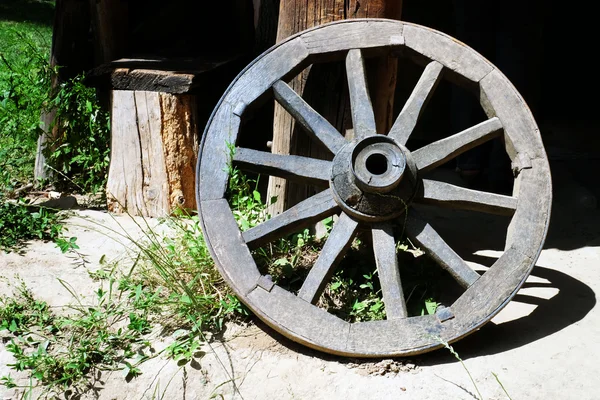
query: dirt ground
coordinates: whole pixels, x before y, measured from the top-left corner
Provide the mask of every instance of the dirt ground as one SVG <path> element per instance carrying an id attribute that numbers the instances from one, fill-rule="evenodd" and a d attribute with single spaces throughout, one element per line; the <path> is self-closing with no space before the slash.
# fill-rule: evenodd
<path id="1" fill-rule="evenodd" d="M 600 188 L 596 178 L 576 174 L 578 162 L 559 160 L 552 163 L 555 194 L 552 220 L 548 239 L 530 278 L 511 303 L 482 329 L 454 345 L 485 399 L 507 399 L 494 373 L 513 399 L 600 399 L 600 387 L 597 376 L 600 353 L 600 312 L 596 304 L 596 292 L 600 290 L 600 214 L 596 202 Z M 83 399 L 285 399 L 470 399 L 476 396 L 475 389 L 462 365 L 445 349 L 407 359 L 362 360 L 333 357 L 297 345 L 256 321 L 248 326 L 230 325 L 221 339 L 203 347 L 204 356 L 182 368 L 165 359 L 157 358 L 142 364 L 142 375 L 126 383 L 121 372 L 106 373 L 99 377 L 96 392 L 85 394 Z M 32 242 L 24 255 L 0 254 L 0 275 L 13 279 L 17 273 L 39 298 L 57 307 L 72 301 L 69 293 L 58 283 L 57 277 L 67 281 L 83 295 L 90 295 L 98 285 L 89 278 L 87 271 L 97 269 L 100 256 L 117 257 L 124 252 L 123 244 L 114 240 L 115 234 L 106 235 L 99 231 L 97 222 L 116 228 L 119 224 L 132 235 L 138 229 L 129 217 L 112 217 L 102 211 L 80 210 L 69 222 L 70 235 L 76 236 L 87 263 L 82 265 L 77 259 L 64 255 L 51 243 Z M 498 257 L 499 251 L 461 225 L 449 223 L 442 231 L 444 237 L 457 237 L 450 244 L 463 249 L 458 254 L 470 256 L 469 261 L 483 263 Z M 7 374 L 11 356 L 0 342 L 0 376 Z M 23 392 L 1 388 L 0 399 L 19 399 Z M 598 170 L 599 161 L 587 160 L 586 170 Z M 169 338 L 156 339 L 155 348 L 167 346 Z M 9 294 L 10 288 L 1 286 L 0 294 Z M 486 227 L 492 233 L 494 224 Z"/>

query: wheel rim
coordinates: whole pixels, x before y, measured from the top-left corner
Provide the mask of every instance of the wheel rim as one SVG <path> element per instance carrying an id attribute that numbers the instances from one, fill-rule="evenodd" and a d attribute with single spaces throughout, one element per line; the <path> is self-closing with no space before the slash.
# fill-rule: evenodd
<path id="1" fill-rule="evenodd" d="M 416 354 L 440 347 L 440 340 L 451 342 L 469 334 L 488 321 L 509 302 L 532 270 L 544 242 L 550 214 L 551 188 L 549 167 L 536 123 L 522 98 L 506 78 L 493 65 L 467 46 L 437 31 L 404 22 L 371 19 L 345 21 L 324 25 L 296 35 L 268 50 L 242 71 L 227 90 L 211 116 L 202 141 L 197 169 L 197 199 L 206 243 L 220 272 L 241 300 L 261 319 L 276 330 L 295 341 L 333 354 L 357 356 L 396 356 Z M 233 160 L 239 167 L 303 182 L 330 185 L 327 189 L 252 229 L 241 233 L 225 197 L 228 179 L 229 143 L 237 143 L 241 114 L 271 89 L 276 100 L 318 141 L 336 156 L 332 162 L 297 156 L 284 156 L 237 147 Z M 333 270 L 352 242 L 359 226 L 371 228 L 374 253 L 386 309 L 387 320 L 349 323 L 313 305 L 317 300 Z M 424 203 L 512 216 L 503 255 L 481 276 L 471 269 L 444 241 L 428 223 L 413 212 L 405 213 L 412 202 Z M 408 318 L 395 249 L 392 222 L 399 218 L 405 220 L 405 231 L 466 289 L 451 306 L 430 315 Z M 259 272 L 250 249 L 338 213 L 340 216 L 297 296 L 280 287 Z M 377 135 L 373 113 L 365 81 L 363 55 L 384 50 L 409 53 L 426 65 L 423 74 L 387 136 Z M 487 121 L 410 153 L 404 146 L 442 75 L 478 91 Z M 503 137 L 516 175 L 513 197 L 466 189 L 436 181 L 418 178 L 416 173 L 431 170 L 467 150 L 498 136 Z M 322 117 L 304 103 L 285 82 L 319 57 L 345 58 L 355 138 L 350 143 Z M 400 203 L 384 210 L 374 199 L 382 195 L 397 198 Z M 352 201 L 352 190 L 366 198 L 364 206 Z M 370 185 L 369 177 L 382 178 Z"/>

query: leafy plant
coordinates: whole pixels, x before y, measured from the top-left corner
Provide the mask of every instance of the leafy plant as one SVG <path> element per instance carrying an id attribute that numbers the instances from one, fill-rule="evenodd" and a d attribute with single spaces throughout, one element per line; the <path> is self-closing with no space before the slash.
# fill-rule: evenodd
<path id="1" fill-rule="evenodd" d="M 235 145 L 228 144 L 230 155 L 230 159 L 227 167 L 229 175 L 229 179 L 227 193 L 227 197 L 235 218 L 242 231 L 249 229 L 269 218 L 267 214 L 267 207 L 269 205 L 262 201 L 262 197 L 258 189 L 260 175 L 254 180 L 232 165 L 232 162 L 235 151 Z M 269 203 L 272 204 L 278 199 L 272 198 Z"/>
<path id="2" fill-rule="evenodd" d="M 37 326 L 46 330 L 53 330 L 54 318 L 51 314 L 47 303 L 34 299 L 31 291 L 27 289 L 22 281 L 18 288 L 16 297 L 8 298 L 0 297 L 0 330 L 7 330 L 14 335 L 21 335 L 29 330 L 33 326 Z"/>
<path id="3" fill-rule="evenodd" d="M 50 49 L 51 29 L 39 27 L 32 27 L 25 24 L 12 24 L 0 22 L 0 40 L 2 47 L 0 54 L 0 190 L 12 189 L 30 179 L 33 169 L 37 139 L 42 132 L 40 117 L 47 104 L 50 94 L 52 70 L 48 62 Z"/>
<path id="4" fill-rule="evenodd" d="M 160 311 L 152 313 L 156 321 L 161 322 L 164 333 L 173 335 L 174 342 L 165 350 L 168 355 L 183 363 L 190 361 L 202 343 L 206 343 L 206 335 L 221 330 L 225 321 L 248 316 L 248 311 L 228 289 L 215 267 L 202 235 L 197 215 L 165 218 L 159 227 L 152 227 L 145 221 L 138 225 L 144 232 L 143 238 L 135 238 L 120 231 L 112 231 L 133 244 L 135 261 L 130 271 L 121 281 L 133 294 L 143 290 L 154 290 Z M 138 297 L 135 304 L 142 308 L 144 297 Z"/>
<path id="5" fill-rule="evenodd" d="M 64 214 L 57 213 L 53 210 L 48 209 L 41 207 L 35 208 L 31 206 L 24 200 L 20 200 L 16 203 L 5 201 L 0 195 L 0 229 L 3 233 L 0 236 L 0 249 L 7 252 L 12 251 L 16 251 L 22 248 L 27 240 L 36 239 L 57 241 L 62 239 L 60 237 L 63 231 L 63 224 Z M 63 252 L 75 246 L 76 237 L 68 239 L 69 246 L 60 246 Z"/>
<path id="6" fill-rule="evenodd" d="M 60 281 L 73 297 L 76 303 L 70 306 L 72 312 L 67 316 L 57 316 L 51 313 L 46 303 L 35 300 L 24 284 L 20 285 L 15 296 L 10 299 L 2 298 L 0 302 L 0 330 L 7 329 L 13 336 L 6 348 L 13 356 L 16 362 L 7 365 L 17 371 L 30 371 L 30 376 L 46 387 L 47 390 L 61 392 L 68 387 L 84 385 L 85 377 L 92 372 L 101 369 L 121 369 L 135 359 L 149 347 L 149 343 L 142 337 L 147 331 L 147 321 L 148 307 L 140 308 L 133 305 L 135 296 L 130 296 L 121 301 L 124 291 L 116 292 L 116 281 L 110 280 L 106 291 L 102 286 L 96 291 L 96 304 L 88 305 L 83 304 L 72 287 L 65 282 Z M 9 384 L 15 384 L 9 377 L 3 377 L 2 381 Z M 128 325 L 124 328 L 122 323 L 128 321 Z"/>
<path id="7" fill-rule="evenodd" d="M 75 78 L 61 84 L 48 106 L 55 111 L 55 118 L 53 124 L 53 135 L 56 135 L 46 150 L 48 163 L 58 173 L 55 178 L 60 184 L 69 188 L 94 193 L 102 189 L 106 182 L 109 159 L 110 128 L 109 115 L 101 109 L 95 89 L 84 85 L 84 76 L 80 75 Z"/>

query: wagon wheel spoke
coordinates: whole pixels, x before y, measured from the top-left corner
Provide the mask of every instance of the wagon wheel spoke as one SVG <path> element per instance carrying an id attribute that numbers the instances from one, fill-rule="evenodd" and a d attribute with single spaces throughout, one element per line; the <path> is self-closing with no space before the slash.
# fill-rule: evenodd
<path id="1" fill-rule="evenodd" d="M 228 88 L 209 119 L 197 157 L 196 196 L 203 233 L 217 269 L 239 299 L 268 325 L 291 340 L 331 354 L 364 357 L 391 357 L 415 355 L 438 348 L 440 342 L 422 332 L 432 332 L 452 343 L 480 328 L 511 301 L 532 271 L 546 236 L 551 210 L 552 189 L 549 165 L 538 126 L 519 93 L 500 70 L 464 44 L 440 32 L 407 22 L 379 19 L 358 19 L 319 26 L 282 41 L 251 62 Z M 231 166 L 321 186 L 323 191 L 245 232 L 241 232 L 227 186 Z M 445 207 L 508 215 L 511 219 L 504 243 L 498 238 L 496 245 L 505 247 L 503 253 L 484 274 L 454 251 L 451 238 L 435 228 L 434 221 L 413 213 L 426 204 L 443 211 Z M 505 152 L 520 169 L 515 197 L 471 190 L 436 181 L 427 174 L 452 158 L 493 138 L 506 141 Z M 361 317 L 335 312 L 340 303 L 320 302 L 341 262 L 362 262 L 363 252 L 349 254 L 359 231 L 369 231 L 379 282 L 387 321 L 376 321 L 372 310 Z M 253 257 L 252 248 L 305 228 L 322 217 L 340 215 L 304 281 L 286 273 L 274 283 L 261 262 Z M 227 144 L 252 142 L 253 131 L 242 124 L 252 112 L 268 111 L 264 98 L 272 98 L 294 124 L 306 130 L 311 142 L 334 153 L 331 162 L 296 156 L 285 150 L 279 155 L 242 148 L 231 156 Z M 328 64 L 335 69 L 339 56 L 344 58 L 354 137 L 345 139 L 346 132 L 332 130 L 329 115 L 311 108 L 286 82 L 309 64 Z M 436 87 L 447 76 L 450 84 L 471 88 L 488 120 L 417 150 L 407 148 L 430 109 L 427 103 L 440 93 Z M 440 289 L 444 304 L 451 305 L 431 315 L 414 315 L 405 309 L 410 308 L 406 286 L 409 276 L 404 273 L 403 257 L 397 257 L 393 234 L 400 223 L 412 242 L 426 252 L 453 280 Z M 390 94 L 397 89 L 391 80 L 378 81 L 382 90 L 368 91 L 372 81 L 364 76 L 372 54 L 418 62 L 428 60 L 388 133 L 377 129 L 370 95 L 382 94 L 382 104 L 394 99 Z M 384 77 L 392 77 L 396 69 L 391 63 L 381 63 L 381 71 L 392 71 Z M 493 229 L 481 217 L 474 228 Z M 456 292 L 456 284 L 469 289 Z M 360 284 L 352 280 L 352 291 Z"/>
<path id="2" fill-rule="evenodd" d="M 468 150 L 496 137 L 499 136 L 503 128 L 502 124 L 498 118 L 494 117 L 477 125 L 444 139 L 434 142 L 415 151 L 412 154 L 417 167 L 421 171 L 428 171 L 463 153 Z"/>
<path id="3" fill-rule="evenodd" d="M 468 265 L 440 236 L 430 225 L 419 217 L 414 214 L 414 210 L 407 218 L 405 227 L 406 233 L 420 245 L 439 265 L 450 273 L 458 283 L 465 287 L 469 287 L 479 278 L 479 274 L 472 269 Z"/>
<path id="4" fill-rule="evenodd" d="M 346 68 L 351 106 L 351 110 L 354 133 L 356 138 L 361 139 L 376 134 L 376 124 L 372 105 L 368 89 L 367 81 L 362 53 L 360 49 L 353 49 L 348 52 L 346 59 Z"/>
<path id="5" fill-rule="evenodd" d="M 293 155 L 281 155 L 244 148 L 237 147 L 234 155 L 233 160 L 238 167 L 255 172 L 289 179 L 301 182 L 323 186 L 327 184 L 329 180 L 331 171 L 331 162 L 328 161 Z"/>
<path id="6" fill-rule="evenodd" d="M 428 64 L 403 108 L 393 125 L 388 135 L 393 138 L 398 142 L 405 145 L 414 129 L 428 102 L 436 88 L 442 76 L 443 66 L 439 62 L 433 61 Z"/>
<path id="7" fill-rule="evenodd" d="M 280 214 L 242 233 L 243 239 L 249 247 L 255 248 L 274 240 L 303 229 L 319 221 L 336 213 L 339 208 L 332 195 L 331 189 L 327 189 L 299 203 Z"/>
<path id="8" fill-rule="evenodd" d="M 509 216 L 513 215 L 517 206 L 517 198 L 510 196 L 503 195 L 479 191 L 469 189 L 438 181 L 423 179 L 422 192 L 414 198 L 414 202 L 434 205 L 444 207 L 476 211 Z"/>
<path id="9" fill-rule="evenodd" d="M 339 131 L 332 126 L 329 122 L 311 107 L 289 86 L 284 82 L 280 80 L 273 85 L 273 89 L 275 97 L 279 104 L 294 117 L 312 138 L 321 143 L 331 152 L 335 155 L 346 143 L 346 141 Z"/>
<path id="10" fill-rule="evenodd" d="M 396 245 L 393 234 L 393 226 L 389 223 L 383 223 L 373 227 L 372 231 L 373 247 L 382 293 L 387 319 L 391 319 L 406 318 L 408 314 L 400 277 L 398 259 L 396 253 Z"/>
<path id="11" fill-rule="evenodd" d="M 346 213 L 342 213 L 335 224 L 317 260 L 311 269 L 300 290 L 298 296 L 304 300 L 313 304 L 317 302 L 320 296 L 334 271 L 335 268 L 344 256 L 349 248 L 356 233 L 358 222 L 352 219 Z"/>

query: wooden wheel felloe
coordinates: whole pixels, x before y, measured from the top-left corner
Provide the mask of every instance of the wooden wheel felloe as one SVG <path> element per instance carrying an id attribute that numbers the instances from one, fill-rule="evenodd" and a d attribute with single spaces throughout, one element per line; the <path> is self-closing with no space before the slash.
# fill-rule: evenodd
<path id="1" fill-rule="evenodd" d="M 437 31 L 404 22 L 370 19 L 337 22 L 305 31 L 268 50 L 245 69 L 230 86 L 213 113 L 203 137 L 197 170 L 197 199 L 206 242 L 223 277 L 241 299 L 264 322 L 291 339 L 329 353 L 354 356 L 401 356 L 425 352 L 441 346 L 437 337 L 452 343 L 484 325 L 509 302 L 532 270 L 544 242 L 550 214 L 551 184 L 548 163 L 536 123 L 522 98 L 500 71 L 469 47 Z M 316 141 L 324 145 L 334 156 L 333 162 L 237 147 L 232 160 L 239 168 L 322 186 L 326 189 L 250 230 L 241 233 L 226 199 L 230 143 L 237 143 L 242 113 L 272 95 Z M 315 305 L 334 269 L 346 253 L 359 229 L 370 231 L 386 314 L 386 320 L 348 323 Z M 482 275 L 476 273 L 412 207 L 419 203 L 505 215 L 510 219 L 504 254 Z M 394 224 L 403 224 L 407 235 L 421 247 L 465 289 L 451 306 L 439 309 L 432 315 L 408 317 L 393 233 Z M 280 287 L 259 272 L 250 249 L 305 228 L 333 214 L 340 215 L 297 295 Z M 475 91 L 488 118 L 482 123 L 411 152 L 405 146 L 427 102 L 442 77 Z M 473 147 L 497 137 L 502 137 L 515 174 L 513 196 L 471 190 L 430 179 L 423 179 L 421 175 Z M 348 141 L 285 83 L 308 65 L 323 60 L 345 60 L 355 137 Z M 388 52 L 409 57 L 426 68 L 389 132 L 377 132 L 365 77 L 364 58 Z"/>

